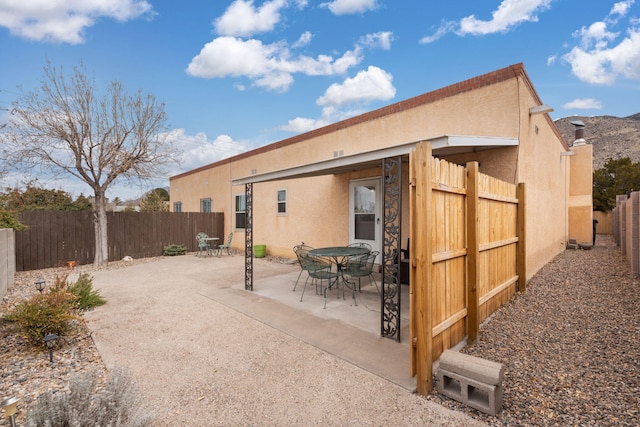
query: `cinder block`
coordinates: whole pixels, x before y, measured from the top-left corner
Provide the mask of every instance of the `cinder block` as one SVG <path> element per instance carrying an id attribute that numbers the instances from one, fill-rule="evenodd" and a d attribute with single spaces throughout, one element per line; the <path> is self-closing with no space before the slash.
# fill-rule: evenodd
<path id="1" fill-rule="evenodd" d="M 442 394 L 476 409 L 495 416 L 501 409 L 503 396 L 502 382 L 505 368 L 502 364 L 449 350 L 446 350 L 440 357 L 438 375 L 438 391 Z"/>
<path id="2" fill-rule="evenodd" d="M 439 361 L 441 369 L 447 370 L 472 379 L 476 381 L 491 385 L 495 385 L 501 383 L 504 375 L 504 366 L 499 363 L 487 360 L 450 350 L 446 350 L 441 355 Z"/>
<path id="3" fill-rule="evenodd" d="M 502 384 L 495 385 L 491 385 L 473 380 L 467 377 L 440 368 L 438 372 L 438 392 L 471 407 L 490 415 L 495 415 L 501 410 L 503 397 L 503 389 Z"/>

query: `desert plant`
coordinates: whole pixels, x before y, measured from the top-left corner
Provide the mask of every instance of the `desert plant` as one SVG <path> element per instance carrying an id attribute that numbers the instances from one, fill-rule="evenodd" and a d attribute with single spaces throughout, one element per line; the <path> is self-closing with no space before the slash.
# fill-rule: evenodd
<path id="1" fill-rule="evenodd" d="M 87 310 L 105 304 L 107 300 L 102 296 L 101 296 L 98 290 L 94 290 L 92 282 L 93 278 L 87 273 L 80 274 L 76 283 L 72 284 L 67 283 L 67 291 L 76 296 L 76 307 L 81 310 Z"/>
<path id="2" fill-rule="evenodd" d="M 67 275 L 57 276 L 54 284 L 48 292 L 34 295 L 29 299 L 20 303 L 11 311 L 3 317 L 4 320 L 18 323 L 23 330 L 25 336 L 33 345 L 43 345 L 43 337 L 47 334 L 51 333 L 61 336 L 67 335 L 72 331 L 75 321 L 79 319 L 78 310 L 85 310 L 107 303 L 98 291 L 92 289 L 92 277 L 84 272 L 75 283 L 68 283 Z"/>
<path id="3" fill-rule="evenodd" d="M 29 299 L 20 303 L 10 312 L 4 316 L 4 319 L 19 324 L 23 331 L 26 338 L 34 345 L 44 345 L 43 340 L 44 336 L 51 333 L 61 336 L 68 334 L 73 328 L 73 321 L 78 318 L 75 312 L 75 308 L 77 297 L 69 292 L 60 291 L 58 292 L 48 292 L 34 295 Z"/>
<path id="4" fill-rule="evenodd" d="M 186 247 L 184 245 L 172 244 L 165 247 L 164 250 L 163 254 L 164 256 L 168 256 L 185 255 L 187 251 Z"/>
<path id="5" fill-rule="evenodd" d="M 27 413 L 25 425 L 29 427 L 62 426 L 87 426 L 134 427 L 150 425 L 153 420 L 151 415 L 141 409 L 140 401 L 134 381 L 128 372 L 121 368 L 115 368 L 107 379 L 105 385 L 100 385 L 99 377 L 100 373 L 94 370 L 82 376 L 76 376 L 70 382 L 68 392 L 48 392 L 40 396 L 34 405 L 30 406 Z"/>

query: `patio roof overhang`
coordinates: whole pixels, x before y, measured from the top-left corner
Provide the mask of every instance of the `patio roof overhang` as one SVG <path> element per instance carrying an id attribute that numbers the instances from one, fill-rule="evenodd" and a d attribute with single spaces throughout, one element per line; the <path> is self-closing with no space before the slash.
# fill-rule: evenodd
<path id="1" fill-rule="evenodd" d="M 258 173 L 238 179 L 232 180 L 232 185 L 242 185 L 253 183 L 265 182 L 324 175 L 348 173 L 380 166 L 380 161 L 385 158 L 408 155 L 418 143 L 427 141 L 432 143 L 432 151 L 435 156 L 445 156 L 518 145 L 520 141 L 516 138 L 444 135 L 438 137 L 394 146 L 357 154 L 337 157 L 328 160 L 262 173 Z"/>

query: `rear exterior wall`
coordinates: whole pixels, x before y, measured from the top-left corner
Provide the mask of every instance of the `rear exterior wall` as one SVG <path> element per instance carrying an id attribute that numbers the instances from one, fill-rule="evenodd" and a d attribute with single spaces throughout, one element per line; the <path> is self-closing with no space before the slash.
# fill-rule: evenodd
<path id="1" fill-rule="evenodd" d="M 234 227 L 234 196 L 245 192 L 244 186 L 232 186 L 231 181 L 249 176 L 329 160 L 335 151 L 341 151 L 345 156 L 446 135 L 490 136 L 519 139 L 520 146 L 485 151 L 446 159 L 462 164 L 468 161 L 479 161 L 481 172 L 512 183 L 525 182 L 527 189 L 527 260 L 529 277 L 563 249 L 567 234 L 566 194 L 569 169 L 566 156 L 561 158 L 560 152 L 564 150 L 557 134 L 552 130 L 553 124 L 546 115 L 529 116 L 529 108 L 539 104 L 518 77 L 438 100 L 316 136 L 311 131 L 309 138 L 287 145 L 286 140 L 258 150 L 255 155 L 242 156 L 193 173 L 180 175 L 171 179 L 171 201 L 182 201 L 184 210 L 199 210 L 199 201 L 205 194 L 213 198 L 213 210 L 225 212 L 226 232 L 235 231 L 234 248 L 243 249 L 244 232 Z M 380 168 L 349 174 L 285 180 L 253 184 L 253 244 L 267 244 L 267 254 L 293 257 L 292 246 L 303 241 L 313 246 L 348 244 L 349 180 L 358 178 L 381 176 Z M 277 214 L 276 194 L 279 189 L 287 189 L 287 214 Z M 403 246 L 408 235 L 408 204 L 404 204 L 407 211 L 403 212 L 404 229 L 402 239 Z M 408 187 L 406 167 L 402 184 L 404 195 Z"/>

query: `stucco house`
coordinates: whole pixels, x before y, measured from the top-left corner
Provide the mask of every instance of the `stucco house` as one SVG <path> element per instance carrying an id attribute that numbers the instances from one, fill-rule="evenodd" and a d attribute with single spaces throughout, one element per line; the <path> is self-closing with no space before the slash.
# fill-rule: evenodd
<path id="1" fill-rule="evenodd" d="M 592 242 L 592 146 L 579 139 L 569 146 L 563 139 L 548 113 L 553 110 L 542 102 L 522 64 L 517 64 L 424 94 L 171 177 L 170 190 L 172 211 L 222 211 L 225 215 L 225 233 L 234 232 L 233 248 L 245 252 L 245 288 L 253 291 L 253 244 L 266 244 L 269 255 L 295 258 L 292 247 L 303 242 L 317 248 L 365 242 L 380 252 L 381 280 L 381 335 L 400 341 L 400 328 L 402 283 L 410 284 L 409 305 L 411 371 L 417 378 L 417 391 L 424 395 L 431 389 L 432 363 L 446 350 L 465 340 L 475 341 L 480 323 L 518 291 L 526 291 L 526 281 L 567 246 L 569 239 Z M 412 252 L 407 262 L 399 262 L 398 254 L 407 247 Z M 410 279 L 402 280 L 403 265 Z"/>
<path id="2" fill-rule="evenodd" d="M 526 246 L 527 279 L 565 248 L 569 237 L 585 243 L 591 241 L 592 220 L 591 183 L 592 145 L 584 144 L 569 148 L 562 138 L 537 93 L 522 64 L 516 64 L 424 94 L 171 177 L 170 190 L 171 211 L 206 211 L 225 212 L 225 233 L 234 232 L 233 246 L 240 251 L 245 248 L 246 216 L 246 184 L 252 184 L 251 195 L 252 210 L 251 239 L 256 244 L 267 244 L 267 254 L 294 258 L 291 247 L 302 242 L 318 247 L 365 241 L 382 250 L 381 160 L 398 156 L 405 162 L 417 142 L 431 141 L 433 156 L 462 165 L 470 161 L 478 161 L 480 172 L 514 184 L 527 183 Z M 408 208 L 401 211 L 403 228 L 400 243 L 405 246 L 410 233 Z M 406 202 L 409 174 L 404 167 L 401 178 L 402 200 Z"/>

